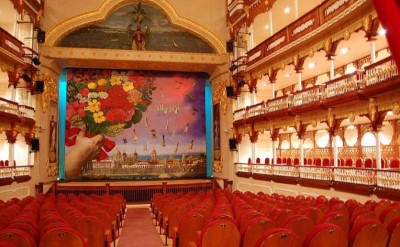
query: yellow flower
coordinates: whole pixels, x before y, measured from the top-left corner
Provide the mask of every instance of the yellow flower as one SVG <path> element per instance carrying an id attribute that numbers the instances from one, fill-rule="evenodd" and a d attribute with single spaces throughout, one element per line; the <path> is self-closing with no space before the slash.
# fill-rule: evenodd
<path id="1" fill-rule="evenodd" d="M 88 84 L 88 88 L 92 90 L 96 88 L 97 87 L 97 83 L 95 82 L 89 82 Z"/>
<path id="2" fill-rule="evenodd" d="M 103 78 L 101 80 L 100 78 L 97 82 L 98 86 L 106 86 L 107 84 L 107 80 Z"/>
<path id="3" fill-rule="evenodd" d="M 125 92 L 128 92 L 134 89 L 133 82 L 128 81 L 123 83 L 123 88 Z"/>
<path id="4" fill-rule="evenodd" d="M 110 79 L 111 86 L 112 85 L 120 85 L 121 83 L 121 78 L 118 76 L 112 76 Z"/>
<path id="5" fill-rule="evenodd" d="M 96 123 L 101 123 L 105 121 L 106 119 L 106 117 L 105 117 L 103 112 L 101 111 L 97 111 L 99 112 L 95 112 L 93 115 L 93 118 Z"/>
<path id="6" fill-rule="evenodd" d="M 95 99 L 91 100 L 93 101 L 88 102 L 88 104 L 87 109 L 91 112 L 96 112 L 100 110 L 100 102 L 99 102 Z"/>

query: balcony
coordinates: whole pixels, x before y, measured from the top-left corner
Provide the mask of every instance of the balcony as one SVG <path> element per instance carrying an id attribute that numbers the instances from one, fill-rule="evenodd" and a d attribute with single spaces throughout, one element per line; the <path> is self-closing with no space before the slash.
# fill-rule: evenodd
<path id="1" fill-rule="evenodd" d="M 8 66 L 8 67 L 13 68 L 19 65 L 23 65 L 24 63 L 22 56 L 23 58 L 23 48 L 22 50 L 23 43 L 16 38 L 12 35 L 7 32 L 7 31 L 0 27 L 0 60 L 4 60 Z"/>
<path id="2" fill-rule="evenodd" d="M 246 123 L 252 118 L 251 123 L 257 121 L 270 120 L 290 115 L 293 116 L 301 113 L 314 111 L 317 109 L 326 109 L 334 106 L 359 100 L 364 100 L 375 95 L 391 90 L 400 88 L 399 80 L 400 80 L 398 69 L 391 56 L 380 61 L 365 68 L 365 72 L 362 73 L 358 71 L 313 87 L 298 91 L 291 94 L 268 100 L 265 104 L 261 103 L 237 110 L 234 114 L 234 126 L 236 127 Z M 257 115 L 257 119 L 253 117 Z"/>
<path id="3" fill-rule="evenodd" d="M 296 166 L 284 164 L 275 165 L 236 163 L 236 174 L 238 177 L 251 178 L 258 180 L 271 181 L 282 183 L 299 184 L 303 186 L 328 189 L 333 188 L 340 191 L 345 191 L 359 194 L 368 195 L 376 193 L 383 194 L 388 198 L 397 198 L 400 188 L 400 169 L 373 169 L 349 167 L 317 166 Z"/>

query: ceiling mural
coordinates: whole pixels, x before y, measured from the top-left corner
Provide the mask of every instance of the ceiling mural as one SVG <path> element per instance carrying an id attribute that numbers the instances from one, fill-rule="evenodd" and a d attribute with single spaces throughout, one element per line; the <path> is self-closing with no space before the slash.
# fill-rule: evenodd
<path id="1" fill-rule="evenodd" d="M 216 53 L 216 51 L 205 41 L 193 34 L 181 28 L 172 25 L 170 21 L 166 15 L 158 9 L 150 5 L 139 2 L 139 3 L 125 5 L 111 13 L 104 22 L 94 24 L 77 30 L 64 37 L 56 46 L 63 47 L 94 48 L 115 49 L 138 50 L 161 51 L 204 53 Z"/>

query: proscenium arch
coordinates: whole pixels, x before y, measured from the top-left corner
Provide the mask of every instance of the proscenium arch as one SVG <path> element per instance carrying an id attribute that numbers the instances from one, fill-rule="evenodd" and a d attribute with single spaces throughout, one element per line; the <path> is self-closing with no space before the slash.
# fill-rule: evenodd
<path id="1" fill-rule="evenodd" d="M 103 21 L 115 10 L 125 5 L 136 3 L 139 1 L 125 0 L 106 0 L 98 10 L 97 10 L 74 17 L 65 21 L 48 32 L 46 39 L 45 45 L 53 47 L 65 36 L 70 33 L 86 26 Z M 225 53 L 225 44 L 214 34 L 209 30 L 194 22 L 179 16 L 173 7 L 167 1 L 147 0 L 143 2 L 159 8 L 163 12 L 164 12 L 169 19 L 171 24 L 186 30 L 196 35 L 201 38 L 217 51 L 218 55 Z"/>

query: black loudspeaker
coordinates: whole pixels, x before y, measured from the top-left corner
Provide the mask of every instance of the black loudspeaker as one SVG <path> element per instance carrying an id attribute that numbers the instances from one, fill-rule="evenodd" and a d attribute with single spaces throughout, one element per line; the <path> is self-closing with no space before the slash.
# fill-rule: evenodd
<path id="1" fill-rule="evenodd" d="M 35 84 L 34 93 L 43 93 L 44 89 L 44 81 L 36 81 Z"/>
<path id="2" fill-rule="evenodd" d="M 226 44 L 226 51 L 229 52 L 233 52 L 234 46 L 234 42 L 232 41 L 227 41 Z"/>
<path id="3" fill-rule="evenodd" d="M 233 139 L 229 139 L 229 146 L 230 150 L 235 151 L 237 150 L 237 144 L 236 139 L 232 138 Z"/>
<path id="4" fill-rule="evenodd" d="M 227 86 L 226 89 L 226 93 L 227 97 L 233 97 L 234 95 L 234 91 L 233 86 Z"/>
<path id="5" fill-rule="evenodd" d="M 39 139 L 37 138 L 33 138 L 35 139 L 31 139 L 31 148 L 32 152 L 38 152 L 40 150 L 40 146 Z"/>
<path id="6" fill-rule="evenodd" d="M 38 29 L 37 32 L 37 42 L 40 43 L 45 43 L 45 31 L 44 31 L 40 29 Z"/>

